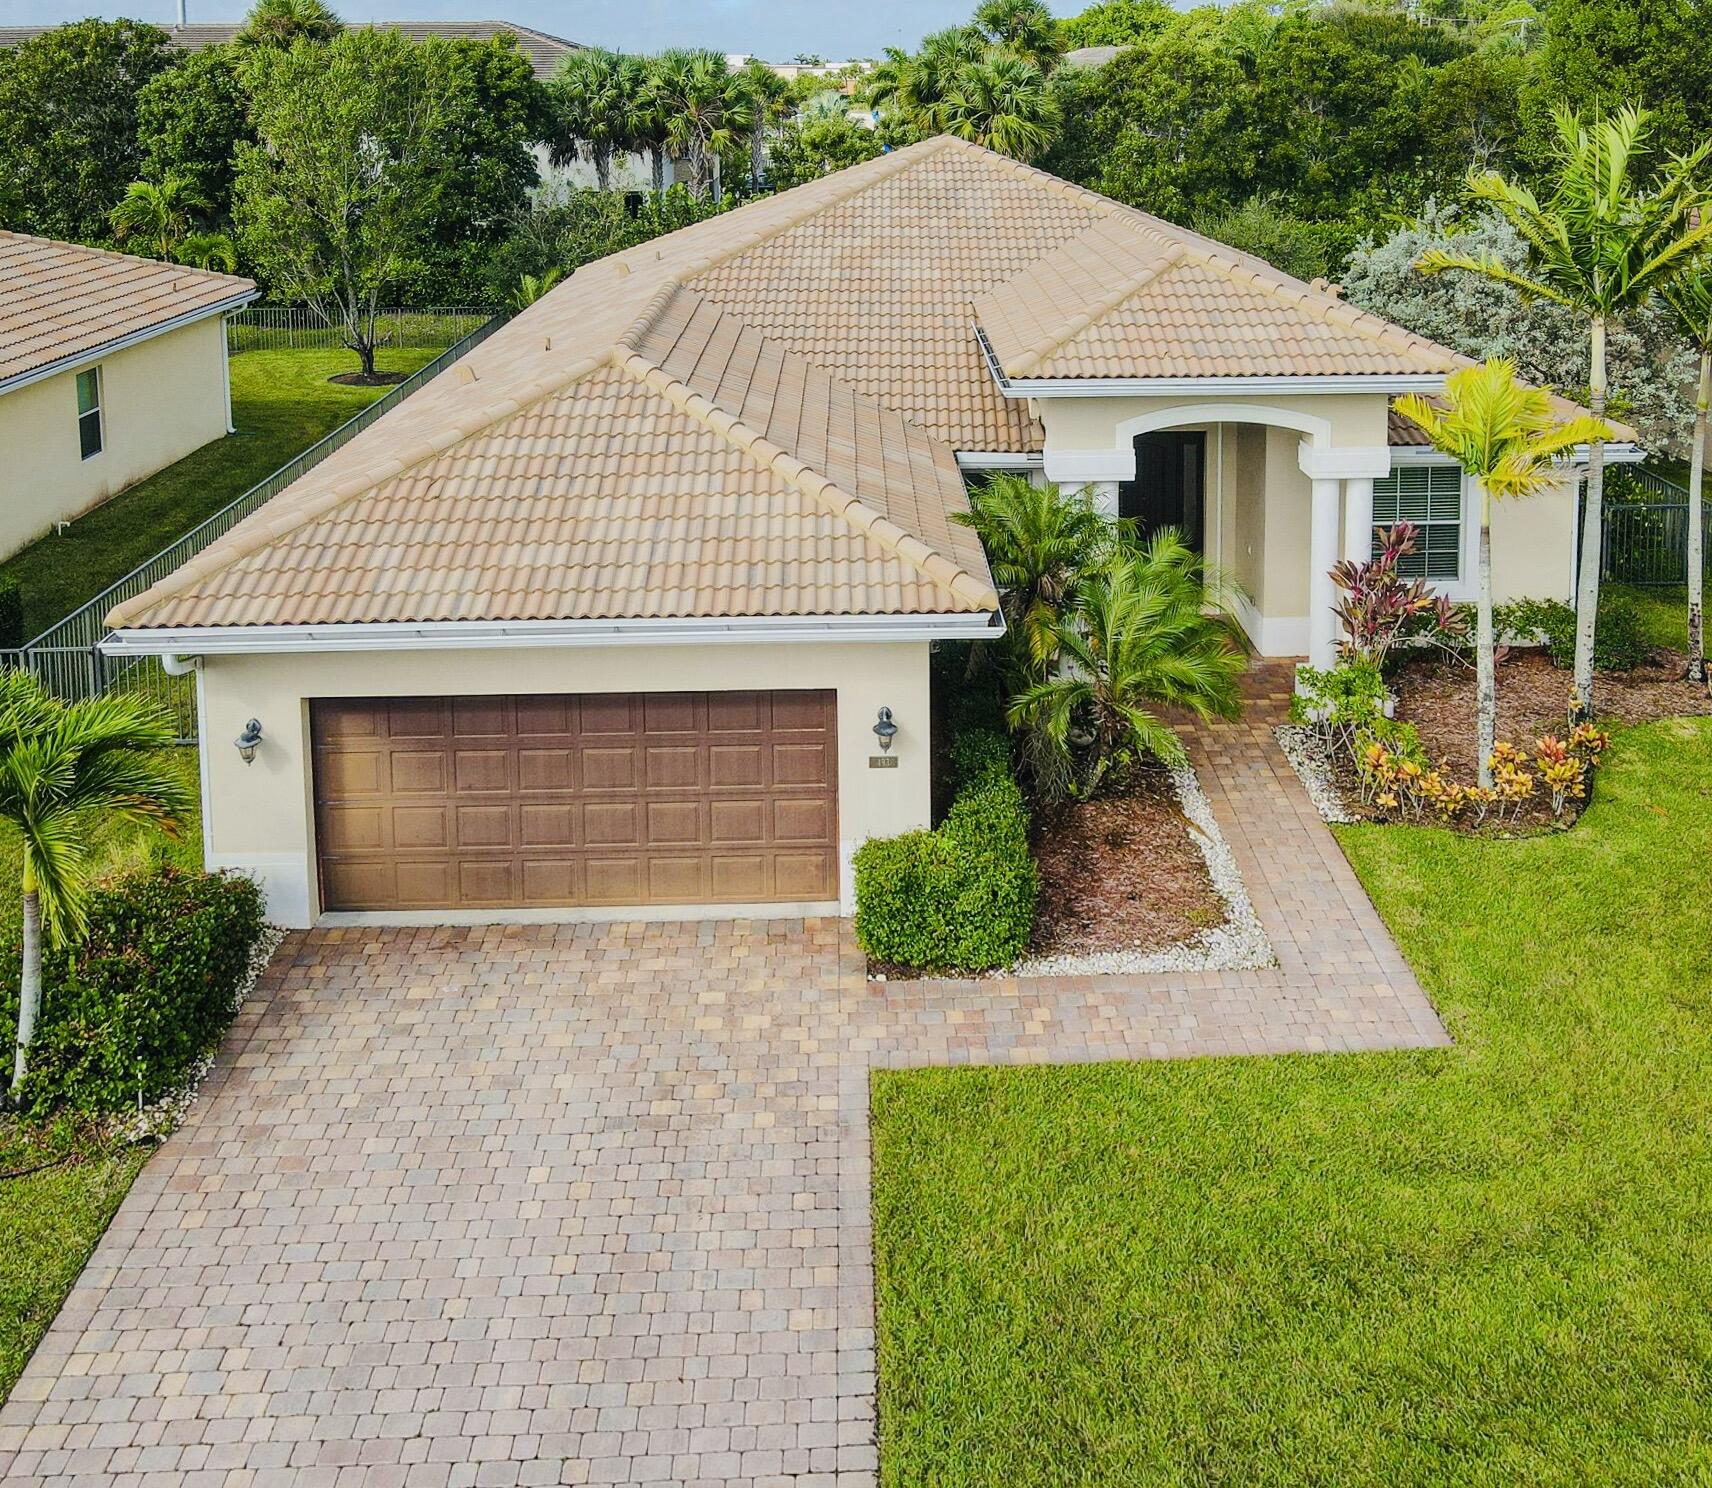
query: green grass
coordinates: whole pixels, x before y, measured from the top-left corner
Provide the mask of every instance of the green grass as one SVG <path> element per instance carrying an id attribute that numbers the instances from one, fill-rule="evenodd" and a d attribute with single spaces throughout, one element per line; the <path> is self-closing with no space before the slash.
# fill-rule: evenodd
<path id="1" fill-rule="evenodd" d="M 1342 829 L 1346 850 L 1456 1037 L 1454 1050 L 881 1075 L 873 1086 L 882 1481 L 902 1485 L 1706 1483 L 1712 1475 L 1712 949 L 1707 932 L 1707 843 L 1712 840 L 1712 720 L 1670 721 L 1621 734 L 1590 810 L 1574 832 L 1505 843 L 1410 827 Z"/>
<path id="2" fill-rule="evenodd" d="M 1687 648 L 1687 593 L 1685 585 L 1671 588 L 1606 584 L 1601 592 L 1606 596 L 1622 595 L 1632 599 L 1640 608 L 1644 633 L 1649 645 L 1685 652 Z"/>
<path id="3" fill-rule="evenodd" d="M 357 369 L 353 355 L 337 350 L 248 351 L 231 358 L 234 434 L 197 450 L 0 564 L 0 576 L 16 577 L 23 591 L 26 639 L 39 634 L 238 496 L 387 391 L 328 383 L 331 374 Z M 432 350 L 383 350 L 378 360 L 381 371 L 412 372 L 439 354 Z"/>

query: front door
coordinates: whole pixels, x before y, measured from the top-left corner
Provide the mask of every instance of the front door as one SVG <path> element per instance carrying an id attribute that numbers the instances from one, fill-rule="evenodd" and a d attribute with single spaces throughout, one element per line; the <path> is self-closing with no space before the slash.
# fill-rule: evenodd
<path id="1" fill-rule="evenodd" d="M 1205 434 L 1201 432 L 1171 431 L 1139 435 L 1135 438 L 1136 479 L 1119 485 L 1119 516 L 1134 520 L 1143 539 L 1163 526 L 1175 526 L 1189 547 L 1198 552 L 1203 550 Z"/>

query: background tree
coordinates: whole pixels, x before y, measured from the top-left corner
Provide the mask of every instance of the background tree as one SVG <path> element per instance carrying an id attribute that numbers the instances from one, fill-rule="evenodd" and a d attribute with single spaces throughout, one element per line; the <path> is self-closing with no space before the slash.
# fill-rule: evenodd
<path id="1" fill-rule="evenodd" d="M 3 226 L 67 240 L 97 243 L 109 241 L 107 213 L 142 171 L 142 154 L 138 141 L 139 95 L 148 82 L 170 66 L 173 57 L 163 30 L 129 21 L 86 20 L 62 26 L 0 51 L 0 183 L 7 214 Z"/>
<path id="2" fill-rule="evenodd" d="M 1025 162 L 1043 153 L 1056 138 L 1061 116 L 1057 98 L 1048 88 L 1044 76 L 1034 64 L 1006 55 L 969 64 L 960 72 L 944 110 L 944 129 L 949 133 Z"/>
<path id="3" fill-rule="evenodd" d="M 1690 472 L 1687 507 L 1686 574 L 1688 617 L 1688 680 L 1703 684 L 1709 681 L 1705 661 L 1703 606 L 1704 558 L 1703 514 L 1706 447 L 1712 410 L 1712 266 L 1703 256 L 1687 271 L 1661 288 L 1661 296 L 1676 320 L 1680 334 L 1698 357 L 1694 422 L 1690 446 Z"/>
<path id="4" fill-rule="evenodd" d="M 186 235 L 172 255 L 175 261 L 192 267 L 227 273 L 235 273 L 237 268 L 236 246 L 230 236 L 222 232 L 197 232 Z"/>
<path id="5" fill-rule="evenodd" d="M 741 80 L 731 72 L 723 56 L 710 51 L 675 50 L 662 53 L 655 61 L 651 90 L 664 120 L 666 142 L 689 162 L 692 190 L 697 196 L 718 195 L 714 176 L 720 153 L 737 141 L 746 141 L 750 124 L 749 98 Z"/>
<path id="6" fill-rule="evenodd" d="M 837 117 L 797 118 L 786 123 L 773 138 L 767 170 L 768 184 L 776 190 L 784 190 L 881 154 L 882 138 L 878 132 L 851 122 L 840 113 Z"/>
<path id="7" fill-rule="evenodd" d="M 152 824 L 172 834 L 193 803 L 191 794 L 177 770 L 158 751 L 173 743 L 177 728 L 162 712 L 135 695 L 113 694 L 69 705 L 45 693 L 30 673 L 11 668 L 0 675 L 0 815 L 17 830 L 22 851 L 23 937 L 19 1017 L 11 1090 L 15 1098 L 28 1070 L 28 1054 L 40 1012 L 42 937 L 58 945 L 77 939 L 83 929 L 91 869 L 89 842 L 95 825 L 116 820 Z"/>
<path id="8" fill-rule="evenodd" d="M 153 181 L 163 181 L 170 175 L 180 177 L 207 204 L 217 221 L 229 219 L 234 165 L 238 143 L 254 138 L 248 122 L 248 102 L 238 74 L 236 50 L 218 45 L 185 54 L 170 67 L 156 75 L 139 91 L 137 132 L 141 153 L 141 177 Z"/>
<path id="9" fill-rule="evenodd" d="M 1151 44 L 1179 24 L 1180 12 L 1163 0 L 1104 0 L 1059 23 L 1060 35 L 1066 50 L 1099 46 L 1126 46 Z"/>
<path id="10" fill-rule="evenodd" d="M 1606 341 L 1610 323 L 1644 306 L 1664 284 L 1687 268 L 1712 236 L 1712 219 L 1691 228 L 1686 225 L 1701 199 L 1694 177 L 1712 144 L 1703 144 L 1691 157 L 1675 158 L 1644 188 L 1638 179 L 1647 157 L 1648 117 L 1630 106 L 1587 126 L 1567 108 L 1556 113 L 1557 141 L 1550 192 L 1542 204 L 1528 187 L 1490 171 L 1470 177 L 1469 195 L 1497 210 L 1526 242 L 1529 262 L 1520 273 L 1495 259 L 1433 248 L 1417 265 L 1426 274 L 1457 270 L 1516 285 L 1522 292 L 1575 309 L 1589 327 L 1589 401 L 1594 418 L 1604 420 L 1608 389 Z M 1590 716 L 1594 707 L 1594 646 L 1602 551 L 1604 439 L 1591 440 L 1578 582 L 1575 679 L 1578 707 Z"/>
<path id="11" fill-rule="evenodd" d="M 258 50 L 246 70 L 258 143 L 240 147 L 234 210 L 244 248 L 279 293 L 312 306 L 359 357 L 364 375 L 375 375 L 376 314 L 387 292 L 419 266 L 428 248 L 439 182 L 435 148 L 450 86 L 447 49 L 410 43 L 393 31 L 351 30 L 322 45 L 300 39 L 287 50 Z"/>
<path id="12" fill-rule="evenodd" d="M 592 161 L 600 190 L 610 190 L 613 155 L 626 152 L 643 144 L 643 108 L 647 78 L 640 59 L 600 48 L 568 54 L 547 87 L 553 125 L 550 158 L 559 167 L 579 157 Z"/>
<path id="13" fill-rule="evenodd" d="M 1558 421 L 1549 391 L 1520 385 L 1513 361 L 1495 359 L 1474 367 L 1461 369 L 1447 377 L 1442 409 L 1417 394 L 1397 398 L 1396 411 L 1424 431 L 1433 447 L 1457 462 L 1479 485 L 1478 590 L 1476 631 L 1478 780 L 1482 788 L 1492 785 L 1492 756 L 1496 740 L 1496 711 L 1491 550 L 1491 500 L 1532 497 L 1562 478 L 1555 465 L 1572 448 L 1609 436 L 1608 425 L 1588 415 Z"/>
<path id="14" fill-rule="evenodd" d="M 161 182 L 137 181 L 130 183 L 121 199 L 108 214 L 114 236 L 121 244 L 140 245 L 144 253 L 160 259 L 171 259 L 189 232 L 193 214 L 207 206 L 206 200 L 181 176 L 170 174 Z"/>
<path id="15" fill-rule="evenodd" d="M 343 22 L 323 0 L 258 0 L 245 18 L 245 23 L 233 38 L 233 45 L 241 51 L 266 48 L 287 49 L 300 39 L 316 42 L 330 41 L 343 30 Z"/>
<path id="16" fill-rule="evenodd" d="M 974 13 L 974 25 L 988 37 L 992 46 L 1003 53 L 1029 63 L 1046 75 L 1055 68 L 1065 49 L 1058 24 L 1045 4 L 1038 0 L 983 0 Z"/>
<path id="17" fill-rule="evenodd" d="M 741 72 L 741 85 L 746 90 L 749 119 L 749 183 L 752 189 L 760 189 L 767 167 L 767 135 L 784 119 L 791 96 L 791 86 L 763 61 L 752 57 Z M 842 96 L 834 90 L 830 95 L 843 104 Z"/>
<path id="18" fill-rule="evenodd" d="M 1285 208 L 1276 194 L 1261 193 L 1223 211 L 1197 213 L 1192 225 L 1199 232 L 1223 244 L 1257 256 L 1286 273 L 1308 282 L 1326 275 L 1331 264 L 1327 229 L 1296 217 Z"/>

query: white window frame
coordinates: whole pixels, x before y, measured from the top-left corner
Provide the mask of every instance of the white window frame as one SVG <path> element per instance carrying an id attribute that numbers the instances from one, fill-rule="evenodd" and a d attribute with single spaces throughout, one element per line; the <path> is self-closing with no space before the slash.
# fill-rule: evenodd
<path id="1" fill-rule="evenodd" d="M 77 406 L 76 423 L 80 449 L 80 458 L 82 462 L 101 457 L 107 451 L 107 438 L 104 401 L 104 382 L 103 367 L 99 364 L 94 364 L 77 370 L 74 376 L 74 406 L 80 402 L 77 396 L 85 375 L 92 379 L 94 391 L 94 403 L 88 411 Z M 95 417 L 99 440 L 98 448 L 85 454 L 82 447 L 83 421 L 91 415 Z"/>
<path id="2" fill-rule="evenodd" d="M 1461 515 L 1459 522 L 1459 573 L 1455 579 L 1426 579 L 1429 588 L 1456 602 L 1476 600 L 1478 593 L 1478 493 L 1465 471 L 1460 474 Z M 1406 466 L 1455 467 L 1455 462 L 1434 451 L 1393 449 L 1393 473 Z M 1382 525 L 1375 517 L 1375 527 Z"/>

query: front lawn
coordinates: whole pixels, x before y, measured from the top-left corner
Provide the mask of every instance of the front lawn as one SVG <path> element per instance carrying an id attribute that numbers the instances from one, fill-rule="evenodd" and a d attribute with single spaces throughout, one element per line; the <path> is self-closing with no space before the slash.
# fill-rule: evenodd
<path id="1" fill-rule="evenodd" d="M 873 1091 L 882 1473 L 886 1485 L 1129 1485 L 1151 1483 L 1690 1483 L 1712 1478 L 1712 986 L 1706 843 L 1712 840 L 1712 720 L 1662 722 L 1620 733 L 1593 805 L 1573 833 L 1502 842 L 1406 827 L 1343 829 L 1345 848 L 1457 1039 L 1454 1050 L 1023 1069 L 937 1070 L 877 1076 Z"/>
<path id="2" fill-rule="evenodd" d="M 26 640 L 33 637 L 89 600 L 388 391 L 383 387 L 354 387 L 329 383 L 330 374 L 356 369 L 355 358 L 347 352 L 323 350 L 248 351 L 231 358 L 233 417 L 238 433 L 206 445 L 0 564 L 0 576 L 16 577 L 22 588 Z M 413 371 L 440 354 L 435 350 L 385 349 L 379 359 L 383 371 Z"/>

